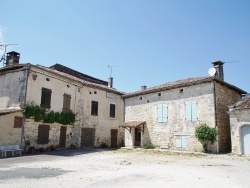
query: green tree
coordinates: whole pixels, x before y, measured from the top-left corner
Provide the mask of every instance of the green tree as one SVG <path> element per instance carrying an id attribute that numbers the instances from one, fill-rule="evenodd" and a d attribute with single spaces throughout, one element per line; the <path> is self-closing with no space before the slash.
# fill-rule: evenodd
<path id="1" fill-rule="evenodd" d="M 205 152 L 207 152 L 207 148 L 210 142 L 212 144 L 216 141 L 216 137 L 217 133 L 215 128 L 209 127 L 209 126 L 205 124 L 201 124 L 201 125 L 195 128 L 195 135 L 201 143 Z"/>

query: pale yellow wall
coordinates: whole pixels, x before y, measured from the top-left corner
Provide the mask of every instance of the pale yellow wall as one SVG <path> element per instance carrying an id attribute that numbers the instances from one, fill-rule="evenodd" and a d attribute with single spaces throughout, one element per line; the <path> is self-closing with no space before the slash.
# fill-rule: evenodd
<path id="1" fill-rule="evenodd" d="M 20 145 L 21 141 L 21 128 L 14 128 L 14 117 L 17 116 L 22 116 L 22 113 L 20 112 L 16 112 L 14 113 L 7 114 L 5 115 L 1 115 L 0 118 L 0 130 L 1 128 L 0 135 L 0 146 L 5 145 L 12 145 L 16 144 Z"/>
<path id="2" fill-rule="evenodd" d="M 81 128 L 95 128 L 95 146 L 99 146 L 103 142 L 110 146 L 111 138 L 111 129 L 118 129 L 118 144 L 122 142 L 123 136 L 123 129 L 118 127 L 123 123 L 124 116 L 123 111 L 123 100 L 120 95 L 105 91 L 106 90 L 84 86 L 78 82 L 75 82 L 69 79 L 63 78 L 58 76 L 39 69 L 32 67 L 28 81 L 27 103 L 31 103 L 32 101 L 36 104 L 40 106 L 41 100 L 41 91 L 42 87 L 47 88 L 52 90 L 51 101 L 51 109 L 49 110 L 54 110 L 56 112 L 61 112 L 63 107 L 63 94 L 65 93 L 71 95 L 71 110 L 77 114 L 77 120 L 74 127 L 72 127 L 71 132 L 72 133 L 70 138 L 68 144 L 74 144 L 81 145 Z M 91 100 L 98 101 L 98 116 L 91 116 Z M 116 104 L 116 118 L 109 118 L 109 109 L 110 103 Z M 33 126 L 29 125 L 29 129 L 34 128 L 31 129 L 37 130 L 38 123 L 36 126 L 32 125 Z M 33 131 L 33 136 L 37 138 L 37 131 Z M 36 80 L 33 80 L 33 74 L 36 74 L 37 76 Z M 46 78 L 49 78 L 50 81 L 47 81 Z"/>

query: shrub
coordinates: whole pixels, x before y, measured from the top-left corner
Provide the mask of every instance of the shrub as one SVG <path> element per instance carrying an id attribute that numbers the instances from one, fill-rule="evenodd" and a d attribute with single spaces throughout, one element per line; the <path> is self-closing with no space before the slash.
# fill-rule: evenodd
<path id="1" fill-rule="evenodd" d="M 201 125 L 195 128 L 195 135 L 201 143 L 203 147 L 203 149 L 206 153 L 207 152 L 207 148 L 209 143 L 213 144 L 216 140 L 216 134 L 217 136 L 216 129 L 214 128 L 212 128 L 205 124 L 201 124 Z"/>
<path id="2" fill-rule="evenodd" d="M 154 149 L 156 147 L 152 144 L 145 144 L 143 147 L 143 149 Z"/>

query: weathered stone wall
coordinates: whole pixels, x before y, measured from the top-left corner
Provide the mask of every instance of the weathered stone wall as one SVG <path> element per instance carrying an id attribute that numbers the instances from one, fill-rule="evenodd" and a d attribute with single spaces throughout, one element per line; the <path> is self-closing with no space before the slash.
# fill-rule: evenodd
<path id="1" fill-rule="evenodd" d="M 27 70 L 22 70 L 24 71 L 14 72 L 8 72 L 5 74 L 0 74 L 0 108 L 20 107 L 20 105 L 24 100 L 26 85 Z"/>
<path id="2" fill-rule="evenodd" d="M 55 145 L 59 145 L 60 135 L 60 129 L 62 125 L 57 123 L 49 124 L 40 122 L 36 122 L 32 119 L 26 119 L 24 130 L 24 139 L 26 142 L 30 142 L 30 145 L 35 147 L 36 148 L 42 148 L 46 149 L 48 146 Z M 37 145 L 38 133 L 38 128 L 41 124 L 50 126 L 49 135 L 49 140 L 48 144 L 42 144 L 44 145 L 38 144 Z M 73 126 L 68 125 L 64 127 L 68 128 L 67 129 L 66 136 L 66 147 L 70 147 L 71 144 L 76 144 L 72 138 L 72 132 Z"/>
<path id="3" fill-rule="evenodd" d="M 241 129 L 242 127 L 246 125 L 250 125 L 250 110 L 248 109 L 244 110 L 236 110 L 229 112 L 230 116 L 230 123 L 231 135 L 232 149 L 232 153 L 238 154 L 241 155 L 243 154 L 242 147 Z"/>
<path id="4" fill-rule="evenodd" d="M 125 98 L 125 122 L 134 121 L 146 121 L 145 131 L 143 135 L 142 144 L 151 143 L 158 147 L 173 149 L 180 149 L 176 147 L 176 141 L 180 136 L 185 135 L 188 137 L 186 150 L 195 151 L 201 151 L 202 147 L 194 135 L 195 128 L 201 123 L 205 123 L 211 127 L 215 127 L 214 106 L 213 83 L 205 83 L 192 86 L 158 92 L 135 97 Z M 196 101 L 197 107 L 197 121 L 191 122 L 186 121 L 185 117 L 186 111 L 185 102 L 189 102 L 191 101 Z M 157 118 L 157 105 L 163 103 L 167 104 L 168 108 L 168 119 L 166 123 L 158 123 Z M 126 130 L 125 143 L 126 146 L 132 146 L 134 137 L 132 130 L 132 136 Z M 211 148 L 215 151 L 215 147 Z"/>
<path id="5" fill-rule="evenodd" d="M 235 103 L 239 100 L 241 96 L 240 94 L 224 85 L 215 82 L 215 86 L 216 106 L 216 117 L 218 132 L 218 134 L 219 152 L 230 152 L 231 150 L 231 145 L 230 120 L 228 112 L 228 106 L 229 106 Z"/>
<path id="6" fill-rule="evenodd" d="M 14 117 L 17 116 L 22 117 L 22 113 L 20 112 L 17 112 L 8 114 L 4 115 L 1 115 L 0 118 L 0 146 L 5 145 L 13 145 L 15 144 L 20 145 L 21 141 L 21 128 L 14 128 Z"/>

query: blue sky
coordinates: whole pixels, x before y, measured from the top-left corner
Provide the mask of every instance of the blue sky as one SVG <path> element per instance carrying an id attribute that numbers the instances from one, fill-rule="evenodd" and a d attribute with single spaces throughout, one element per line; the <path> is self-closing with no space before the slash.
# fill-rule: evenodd
<path id="1" fill-rule="evenodd" d="M 244 0 L 149 0 L 58 0 L 50 0 L 36 1 L 32 0 L 12 1 L 0 0 L 1 9 L 0 22 L 0 43 L 15 43 L 19 45 L 8 47 L 8 51 L 18 51 L 21 55 L 21 63 L 29 63 L 47 66 L 59 63 L 89 75 L 105 80 L 111 75 L 108 66 L 113 66 L 112 77 L 114 77 L 114 87 L 121 91 L 130 92 L 139 90 L 142 85 L 150 87 L 177 80 L 192 77 L 206 76 L 208 69 L 212 67 L 211 62 L 219 60 L 225 62 L 224 69 L 225 81 L 238 87 L 248 92 L 250 91 L 249 77 L 250 63 L 250 0 Z"/>

